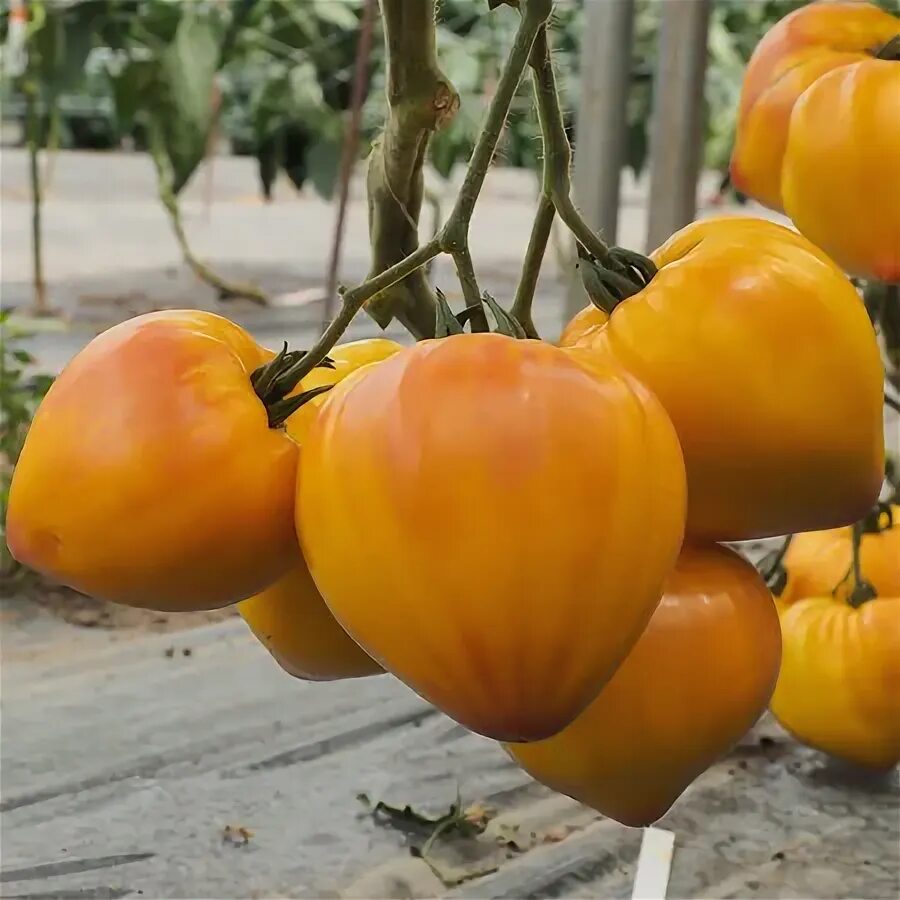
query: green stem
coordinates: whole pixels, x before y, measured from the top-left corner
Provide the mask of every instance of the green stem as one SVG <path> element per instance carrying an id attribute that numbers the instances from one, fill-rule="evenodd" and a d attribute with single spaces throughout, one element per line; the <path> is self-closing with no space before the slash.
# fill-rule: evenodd
<path id="1" fill-rule="evenodd" d="M 466 306 L 473 308 L 471 319 L 473 326 L 473 330 L 487 330 L 488 326 L 486 315 L 481 302 L 481 295 L 469 249 L 467 243 L 464 248 L 454 252 L 452 256 L 463 293 Z"/>
<path id="2" fill-rule="evenodd" d="M 391 113 L 382 143 L 373 150 L 369 170 L 370 231 L 376 268 L 379 264 L 379 251 L 393 231 L 383 225 L 384 214 L 400 211 L 410 227 L 405 233 L 408 240 L 415 231 L 424 188 L 421 174 L 427 137 L 436 122 L 451 117 L 458 103 L 455 92 L 435 67 L 433 57 L 433 0 L 382 0 L 389 64 L 389 98 Z M 341 309 L 316 343 L 295 366 L 297 381 L 310 372 L 328 353 L 364 305 L 379 323 L 397 313 L 397 294 L 391 289 L 424 275 L 422 268 L 442 251 L 451 254 L 462 271 L 463 289 L 470 293 L 477 286 L 468 247 L 469 222 L 508 113 L 509 107 L 525 68 L 535 36 L 552 12 L 552 0 L 521 0 L 525 11 L 467 170 L 461 191 L 447 222 L 436 237 L 423 246 L 404 246 L 405 255 L 355 288 L 344 292 Z M 397 188 L 388 175 L 395 168 L 404 173 L 414 172 L 409 195 L 415 203 L 412 209 L 398 202 Z M 406 170 L 396 164 L 400 157 L 389 150 L 389 139 L 407 140 L 406 153 L 411 153 Z M 399 127 L 403 116 L 418 117 L 421 126 L 410 142 L 410 131 Z M 413 98 L 408 93 L 416 84 L 421 92 L 424 76 L 428 103 L 423 106 L 420 94 Z M 421 54 L 423 44 L 428 50 L 423 61 Z M 436 317 L 430 322 L 433 336 Z M 394 200 L 388 204 L 385 192 Z"/>
<path id="3" fill-rule="evenodd" d="M 871 584 L 863 579 L 861 569 L 861 543 L 864 531 L 862 522 L 857 522 L 852 525 L 851 532 L 851 547 L 852 553 L 851 570 L 854 585 L 848 599 L 850 605 L 857 608 L 877 596 L 875 589 Z"/>
<path id="4" fill-rule="evenodd" d="M 185 262 L 200 279 L 216 289 L 224 296 L 243 297 L 261 305 L 268 305 L 268 297 L 253 285 L 228 281 L 212 270 L 195 255 L 189 244 L 181 216 L 178 200 L 172 188 L 172 174 L 168 160 L 158 143 L 158 137 L 152 128 L 149 135 L 150 141 L 150 153 L 157 170 L 159 199 L 167 212 L 180 249 Z"/>
<path id="5" fill-rule="evenodd" d="M 355 288 L 342 292 L 343 302 L 338 313 L 317 341 L 290 372 L 290 377 L 299 381 L 322 361 L 347 328 L 354 317 L 367 301 L 373 298 L 380 292 L 390 288 L 421 268 L 441 252 L 438 239 L 433 239 L 388 269 L 376 276 L 367 280 Z"/>
<path id="6" fill-rule="evenodd" d="M 522 18 L 509 55 L 504 65 L 483 126 L 472 154 L 464 180 L 449 218 L 441 233 L 441 245 L 444 252 L 453 253 L 467 248 L 469 224 L 506 120 L 511 103 L 520 83 L 537 36 L 552 11 L 552 0 L 522 0 Z"/>
<path id="7" fill-rule="evenodd" d="M 519 323 L 530 338 L 540 337 L 533 322 L 532 309 L 536 287 L 542 264 L 551 233 L 555 214 L 555 208 L 551 197 L 542 191 L 533 225 L 511 314 Z"/>
<path id="8" fill-rule="evenodd" d="M 594 258 L 605 264 L 609 258 L 609 247 L 590 227 L 577 209 L 571 197 L 571 149 L 565 129 L 546 30 L 542 28 L 535 41 L 531 61 L 533 86 L 544 145 L 545 164 L 552 174 L 550 193 L 556 210 L 567 227 Z"/>
<path id="9" fill-rule="evenodd" d="M 37 85 L 31 79 L 25 84 L 24 91 L 26 102 L 26 129 L 29 160 L 29 172 L 32 207 L 32 249 L 34 304 L 35 315 L 46 315 L 49 311 L 46 298 L 46 291 L 43 273 L 42 242 L 42 196 L 39 161 L 40 135 L 40 124 L 36 105 Z"/>

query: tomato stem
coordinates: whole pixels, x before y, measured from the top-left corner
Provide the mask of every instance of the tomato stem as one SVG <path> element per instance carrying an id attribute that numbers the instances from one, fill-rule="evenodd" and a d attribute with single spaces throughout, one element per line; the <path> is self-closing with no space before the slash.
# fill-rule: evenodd
<path id="1" fill-rule="evenodd" d="M 598 295 L 590 297 L 594 303 L 609 312 L 621 300 L 643 289 L 657 271 L 652 261 L 641 254 L 616 247 L 610 248 L 588 224 L 574 204 L 571 194 L 571 147 L 566 133 L 546 30 L 542 28 L 535 41 L 531 57 L 533 90 L 543 139 L 545 164 L 544 173 L 549 176 L 548 193 L 556 211 L 587 254 L 579 265 L 593 266 Z"/>
<path id="2" fill-rule="evenodd" d="M 452 119 L 459 105 L 458 94 L 438 66 L 436 48 L 435 0 L 381 0 L 387 67 L 387 86 L 388 114 L 381 137 L 374 147 L 368 161 L 367 190 L 372 261 L 369 277 L 375 277 L 416 251 L 419 245 L 418 226 L 424 191 L 424 169 L 430 135 Z M 402 281 L 391 284 L 365 306 L 369 315 L 383 328 L 395 317 L 418 339 L 434 335 L 436 301 L 426 272 L 416 268 Z"/>
<path id="3" fill-rule="evenodd" d="M 877 596 L 875 589 L 871 584 L 863 579 L 861 569 L 861 543 L 864 532 L 864 521 L 853 523 L 851 530 L 851 546 L 852 556 L 851 567 L 854 586 L 848 598 L 848 602 L 852 607 L 857 608 Z"/>

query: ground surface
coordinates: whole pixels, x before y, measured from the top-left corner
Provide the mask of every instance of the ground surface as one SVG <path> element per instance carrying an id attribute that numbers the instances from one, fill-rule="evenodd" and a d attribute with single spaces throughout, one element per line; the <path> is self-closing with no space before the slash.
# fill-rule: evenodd
<path id="1" fill-rule="evenodd" d="M 5 596 L 0 614 L 2 665 L 2 861 L 0 895 L 19 898 L 219 897 L 629 897 L 641 835 L 534 785 L 495 744 L 464 731 L 387 676 L 339 684 L 302 684 L 282 673 L 236 618 L 210 624 L 207 613 L 183 620 L 105 608 L 89 599 L 51 590 L 39 599 Z M 44 368 L 55 372 L 98 330 L 135 312 L 170 304 L 215 308 L 240 319 L 264 342 L 308 343 L 321 316 L 316 304 L 299 302 L 322 285 L 333 211 L 315 199 L 282 192 L 273 206 L 259 205 L 251 162 L 217 159 L 211 216 L 204 219 L 202 176 L 192 188 L 184 210 L 198 251 L 228 274 L 254 279 L 272 292 L 309 290 L 261 313 L 241 303 L 221 304 L 180 267 L 176 247 L 153 196 L 149 164 L 141 157 L 67 153 L 58 160 L 47 206 L 47 268 L 51 298 L 70 320 L 65 329 L 42 329 L 30 342 Z M 670 897 L 896 898 L 900 889 L 900 787 L 896 774 L 865 779 L 796 744 L 767 721 L 725 760 L 703 775 L 660 825 L 676 834 Z M 528 176 L 494 172 L 472 229 L 475 257 L 484 286 L 507 299 L 527 240 L 532 208 Z M 22 154 L 6 151 L 2 159 L 2 286 L 4 306 L 28 304 L 28 219 Z M 435 816 L 445 812 L 458 793 L 491 823 L 480 837 L 437 841 L 424 860 L 413 856 L 431 831 L 397 816 L 371 815 L 377 801 Z M 366 275 L 365 212 L 357 191 L 351 211 L 343 278 L 352 283 Z M 541 284 L 538 322 L 551 338 L 561 323 L 563 292 L 551 259 Z M 622 242 L 640 247 L 645 221 L 640 188 L 629 184 L 624 197 Z M 351 335 L 374 334 L 377 329 L 362 316 Z M 452 275 L 441 265 L 437 281 L 452 289 Z"/>
<path id="2" fill-rule="evenodd" d="M 2 811 L 2 895 L 9 897 L 435 897 L 629 897 L 641 835 L 537 787 L 492 742 L 467 733 L 387 676 L 333 684 L 303 684 L 282 673 L 237 619 L 173 635 L 155 635 L 110 643 L 101 633 L 60 625 L 26 654 L 4 628 Z M 659 825 L 674 832 L 676 843 L 669 897 L 895 898 L 900 867 L 897 777 L 861 779 L 796 744 L 771 724 L 765 724 L 697 782 Z M 415 830 L 411 836 L 370 812 L 377 800 L 438 816 L 460 791 L 464 803 L 487 807 L 493 819 L 482 837 L 435 843 L 426 861 L 411 856 L 409 844 L 421 848 L 430 828 Z"/>

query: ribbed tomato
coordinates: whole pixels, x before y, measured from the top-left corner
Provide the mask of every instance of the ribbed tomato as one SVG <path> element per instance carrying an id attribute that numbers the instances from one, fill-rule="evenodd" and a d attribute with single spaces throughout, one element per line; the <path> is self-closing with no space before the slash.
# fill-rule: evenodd
<path id="1" fill-rule="evenodd" d="M 506 747 L 515 760 L 536 779 L 629 826 L 645 826 L 661 817 L 696 777 L 735 744 L 764 712 L 778 676 L 780 649 L 778 619 L 770 593 L 754 569 L 733 551 L 715 545 L 685 548 L 665 584 L 663 597 L 641 637 L 599 696 L 571 725 L 549 740 Z"/>
<path id="2" fill-rule="evenodd" d="M 842 599 L 829 596 L 808 597 L 790 604 L 778 603 L 783 642 L 783 662 L 770 709 L 784 727 L 802 741 L 819 750 L 869 768 L 886 770 L 900 763 L 900 595 L 879 596 L 855 608 Z"/>
<path id="3" fill-rule="evenodd" d="M 851 0 L 847 2 L 810 3 L 784 17 L 768 31 L 753 53 L 744 75 L 731 171 L 734 187 L 774 209 L 782 209 L 782 168 L 795 104 L 808 88 L 824 75 L 833 70 L 871 60 L 874 53 L 900 32 L 900 20 L 872 4 Z M 834 108 L 830 111 L 819 154 L 810 175 L 827 195 L 858 194 L 856 190 L 839 191 L 826 170 L 826 158 L 835 135 L 853 126 Z M 869 154 L 872 148 L 859 145 L 859 154 Z M 881 164 L 876 170 L 886 171 Z"/>
<path id="4" fill-rule="evenodd" d="M 135 317 L 102 333 L 74 358 L 57 379 L 36 413 L 12 480 L 7 521 L 7 542 L 16 559 L 49 577 L 88 594 L 127 605 L 166 610 L 208 609 L 232 604 L 263 589 L 285 574 L 300 557 L 292 523 L 298 448 L 282 429 L 269 427 L 267 409 L 250 384 L 253 371 L 273 357 L 236 324 L 207 312 L 172 310 Z"/>
<path id="5" fill-rule="evenodd" d="M 842 600 L 846 600 L 853 586 L 849 577 L 852 557 L 851 527 L 794 535 L 784 559 L 787 580 L 780 599 L 786 606 L 803 598 L 835 596 Z M 893 527 L 877 533 L 864 533 L 861 538 L 860 549 L 861 575 L 881 596 L 900 597 L 900 506 L 894 505 L 893 510 Z"/>
<path id="6" fill-rule="evenodd" d="M 675 425 L 684 453 L 689 485 L 688 534 L 694 539 L 734 541 L 844 525 L 863 516 L 878 497 L 883 478 L 883 369 L 875 333 L 858 294 L 843 273 L 811 242 L 782 226 L 759 219 L 721 218 L 695 222 L 677 233 L 652 256 L 660 270 L 645 289 L 620 303 L 590 345 L 593 352 L 615 359 L 657 395 Z"/>
<path id="7" fill-rule="evenodd" d="M 489 334 L 468 334 L 420 343 L 352 376 L 334 388 L 311 427 L 302 451 L 297 508 L 297 528 L 312 575 L 338 621 L 373 658 L 450 716 L 476 732 L 506 740 L 537 740 L 561 730 L 591 701 L 638 638 L 659 599 L 662 582 L 674 562 L 681 544 L 685 499 L 683 463 L 672 425 L 655 399 L 629 376 L 613 368 L 591 373 L 551 345 Z"/>
<path id="8" fill-rule="evenodd" d="M 293 568 L 275 584 L 259 594 L 238 604 L 238 611 L 254 634 L 283 668 L 295 677 L 311 680 L 330 680 L 378 674 L 384 671 L 346 633 L 329 611 L 310 574 L 305 560 L 301 557 Z M 368 339 L 337 346 L 329 353 L 334 368 L 318 368 L 305 377 L 295 392 L 308 391 L 321 386 L 336 384 L 360 368 L 385 359 L 402 349 L 398 343 L 384 339 Z M 285 426 L 289 435 L 302 449 L 307 432 L 321 405 L 329 397 L 327 393 L 314 398 L 287 419 Z"/>

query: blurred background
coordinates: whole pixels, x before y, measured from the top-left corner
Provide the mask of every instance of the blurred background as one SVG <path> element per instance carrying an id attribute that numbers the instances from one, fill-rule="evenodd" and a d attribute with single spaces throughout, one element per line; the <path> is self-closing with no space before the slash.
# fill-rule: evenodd
<path id="1" fill-rule="evenodd" d="M 161 305 L 217 305 L 225 296 L 238 317 L 256 308 L 230 286 L 270 301 L 272 327 L 282 327 L 274 310 L 303 307 L 302 321 L 319 320 L 335 250 L 335 225 L 347 131 L 358 132 L 337 277 L 350 284 L 366 276 L 368 261 L 362 163 L 384 117 L 384 55 L 378 15 L 359 0 L 4 0 L 0 31 L 3 46 L 2 283 L 4 306 L 20 312 L 54 310 L 68 319 L 101 325 Z M 762 33 L 800 0 L 559 0 L 553 19 L 552 38 L 570 135 L 576 147 L 576 188 L 587 217 L 610 238 L 639 249 L 660 241 L 700 209 L 737 203 L 725 180 L 736 116 L 742 68 Z M 460 113 L 431 141 L 423 232 L 439 221 L 467 159 L 517 21 L 515 10 L 501 7 L 488 16 L 484 0 L 444 0 L 439 5 L 439 62 L 463 98 Z M 502 297 L 512 292 L 526 241 L 537 184 L 540 143 L 527 80 L 520 91 L 473 227 L 473 253 L 487 287 Z M 563 310 L 580 307 L 584 295 L 567 296 L 573 249 L 561 233 L 546 267 L 538 307 L 549 331 L 559 328 Z M 359 37 L 368 20 L 374 33 L 362 53 L 364 98 L 357 129 L 351 109 Z M 456 284 L 440 262 L 434 276 L 451 297 Z"/>

